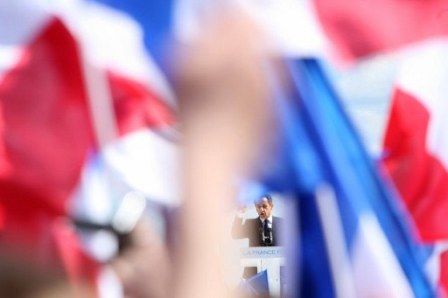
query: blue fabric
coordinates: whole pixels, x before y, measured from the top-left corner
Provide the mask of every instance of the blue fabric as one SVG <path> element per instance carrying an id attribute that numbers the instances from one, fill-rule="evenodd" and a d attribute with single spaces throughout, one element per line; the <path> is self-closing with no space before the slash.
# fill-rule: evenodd
<path id="1" fill-rule="evenodd" d="M 271 190 L 294 194 L 299 201 L 300 235 L 300 275 L 297 284 L 301 285 L 300 292 L 304 297 L 332 297 L 334 293 L 325 244 L 316 207 L 315 198 L 316 189 L 323 184 L 329 185 L 335 192 L 344 233 L 346 247 L 349 255 L 358 230 L 360 217 L 366 213 L 376 217 L 384 233 L 416 296 L 421 297 L 433 296 L 434 292 L 424 273 L 424 264 L 430 253 L 430 249 L 417 244 L 413 237 L 411 225 L 393 193 L 379 176 L 371 158 L 367 154 L 349 120 L 340 105 L 336 95 L 317 61 L 312 59 L 287 61 L 287 68 L 294 87 L 289 90 L 276 90 L 276 103 L 280 130 L 278 131 L 280 145 L 276 168 L 265 176 L 265 183 Z"/>
<path id="2" fill-rule="evenodd" d="M 266 295 L 269 295 L 269 290 L 268 277 L 267 270 L 265 270 L 260 272 L 248 279 L 244 281 L 240 284 L 240 288 L 243 293 L 246 293 L 252 297 L 258 297 L 256 296 L 266 297 Z"/>

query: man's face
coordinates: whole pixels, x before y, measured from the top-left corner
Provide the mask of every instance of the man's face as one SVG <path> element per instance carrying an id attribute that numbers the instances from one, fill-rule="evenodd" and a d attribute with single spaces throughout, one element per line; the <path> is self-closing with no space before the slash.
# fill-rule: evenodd
<path id="1" fill-rule="evenodd" d="M 255 204 L 256 210 L 260 218 L 263 220 L 271 216 L 272 211 L 273 207 L 273 204 L 269 203 L 269 201 L 265 198 L 264 198 Z"/>

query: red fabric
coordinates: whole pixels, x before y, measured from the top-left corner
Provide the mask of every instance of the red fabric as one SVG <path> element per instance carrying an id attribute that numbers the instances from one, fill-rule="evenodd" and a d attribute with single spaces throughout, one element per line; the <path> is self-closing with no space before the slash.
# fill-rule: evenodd
<path id="1" fill-rule="evenodd" d="M 79 55 L 76 42 L 61 22 L 55 19 L 27 48 L 19 64 L 6 74 L 0 88 L 1 147 L 3 148 L 0 158 L 0 198 L 11 211 L 31 204 L 35 208 L 42 208 L 53 214 L 64 214 L 66 201 L 78 181 L 80 172 L 87 153 L 93 143 L 93 137 L 82 74 L 79 64 Z"/>
<path id="2" fill-rule="evenodd" d="M 11 218 L 22 217 L 21 221 L 27 219 L 25 214 L 42 212 L 56 216 L 65 214 L 68 198 L 79 181 L 80 173 L 89 151 L 94 150 L 95 141 L 80 62 L 80 57 L 77 43 L 63 23 L 55 18 L 26 49 L 21 61 L 6 74 L 0 86 L 0 201 L 6 210 L 6 226 Z M 116 74 L 108 73 L 120 135 L 145 127 L 157 128 L 174 123 L 172 111 L 149 90 L 144 85 Z"/>
<path id="3" fill-rule="evenodd" d="M 117 119 L 118 127 L 120 134 L 124 134 L 145 126 L 149 126 L 155 129 L 174 124 L 174 116 L 173 112 L 165 103 L 161 101 L 155 93 L 144 85 L 138 82 L 126 78 L 115 73 L 109 72 L 109 77 L 112 96 L 114 100 L 114 107 Z"/>
<path id="4" fill-rule="evenodd" d="M 431 242 L 448 238 L 448 173 L 446 169 L 437 158 L 427 151 L 426 146 L 428 123 L 430 115 L 424 106 L 413 96 L 401 90 L 396 90 L 393 99 L 392 108 L 384 142 L 385 157 L 384 163 L 416 223 L 421 237 L 424 241 Z"/>
<path id="5" fill-rule="evenodd" d="M 326 32 L 344 58 L 351 59 L 369 55 L 381 51 L 388 50 L 429 37 L 448 34 L 448 0 L 377 0 L 373 1 L 357 0 L 314 0 L 317 14 Z"/>
<path id="6" fill-rule="evenodd" d="M 76 42 L 61 22 L 55 19 L 27 46 L 19 63 L 5 74 L 0 87 L 0 203 L 4 209 L 4 224 L 0 239 L 9 246 L 18 245 L 17 252 L 32 252 L 43 263 L 53 263 L 54 255 L 54 245 L 51 233 L 52 224 L 56 217 L 66 214 L 67 201 L 79 179 L 81 169 L 87 154 L 91 149 L 94 139 L 92 132 L 81 69 L 79 65 L 79 55 Z"/>
<path id="7" fill-rule="evenodd" d="M 446 251 L 441 254 L 440 261 L 440 270 L 441 268 L 439 283 L 442 289 L 441 297 L 448 297 L 448 251 Z"/>
<path id="8" fill-rule="evenodd" d="M 0 246 L 17 244 L 26 253 L 30 253 L 43 260 L 55 258 L 53 227 L 59 218 L 67 215 L 68 200 L 79 181 L 81 171 L 88 153 L 95 149 L 95 141 L 77 42 L 61 21 L 54 18 L 26 48 L 18 64 L 7 72 L 0 83 Z M 160 101 L 157 96 L 141 84 L 109 72 L 109 79 L 120 135 L 147 126 L 156 128 L 173 123 L 174 118 L 169 108 Z M 59 245 L 63 250 L 64 261 L 71 273 L 76 275 L 77 270 L 73 269 L 78 259 L 74 249 L 67 249 Z"/>

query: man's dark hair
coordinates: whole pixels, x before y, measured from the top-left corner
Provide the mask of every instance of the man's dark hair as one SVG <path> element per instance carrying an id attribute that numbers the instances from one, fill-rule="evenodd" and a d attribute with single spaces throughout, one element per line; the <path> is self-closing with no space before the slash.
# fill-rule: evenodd
<path id="1" fill-rule="evenodd" d="M 258 204 L 259 203 L 264 199 L 266 199 L 271 206 L 273 204 L 273 200 L 271 196 L 272 195 L 266 194 L 264 195 L 259 198 L 254 200 L 254 204 Z"/>

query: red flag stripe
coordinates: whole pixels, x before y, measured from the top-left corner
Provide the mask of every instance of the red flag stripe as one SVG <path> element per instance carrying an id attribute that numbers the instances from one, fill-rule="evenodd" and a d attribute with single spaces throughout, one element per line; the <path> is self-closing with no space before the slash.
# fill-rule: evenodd
<path id="1" fill-rule="evenodd" d="M 95 139 L 79 50 L 79 45 L 65 25 L 55 17 L 24 49 L 23 54 L 18 64 L 4 74 L 0 86 L 0 205 L 2 225 L 1 240 L 33 245 L 37 248 L 51 247 L 51 224 L 60 216 L 66 215 L 69 198 L 79 182 L 81 171 L 90 151 L 95 150 Z M 105 70 L 105 77 L 112 94 L 111 100 L 120 135 L 147 127 L 156 129 L 173 123 L 174 119 L 172 112 L 151 89 L 142 84 L 115 73 L 109 73 Z"/>
<path id="2" fill-rule="evenodd" d="M 384 162 L 392 178 L 416 223 L 422 239 L 429 242 L 448 238 L 448 191 L 448 171 L 437 157 L 428 152 L 426 144 L 430 114 L 424 105 L 416 98 L 403 90 L 397 89 L 394 94 L 391 112 L 384 143 L 385 153 L 385 158 Z"/>
<path id="3" fill-rule="evenodd" d="M 117 120 L 119 133 L 122 135 L 143 127 L 149 127 L 155 129 L 173 125 L 175 121 L 174 112 L 158 95 L 143 84 L 112 72 L 108 73 L 112 96 L 114 100 L 114 108 Z"/>
<path id="4" fill-rule="evenodd" d="M 79 56 L 76 42 L 63 24 L 55 19 L 45 29 L 26 49 L 20 63 L 6 74 L 0 89 L 1 118 L 3 123 L 1 134 L 2 145 L 5 149 L 1 157 L 0 196 L 3 201 L 18 201 L 27 199 L 35 194 L 44 199 L 41 203 L 60 213 L 64 213 L 66 200 L 76 184 L 87 153 L 93 142 L 93 137 L 82 75 L 79 63 Z M 15 186 L 27 190 L 28 194 L 15 193 Z"/>
<path id="5" fill-rule="evenodd" d="M 344 58 L 352 59 L 373 54 L 382 51 L 389 50 L 430 37 L 448 35 L 448 2 L 444 0 L 409 0 L 405 1 L 391 0 L 377 0 L 373 2 L 361 0 L 314 0 L 315 7 L 319 18 L 323 26 L 324 30 L 337 47 Z"/>

